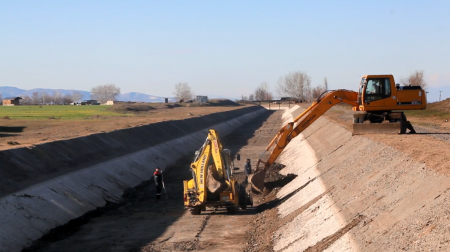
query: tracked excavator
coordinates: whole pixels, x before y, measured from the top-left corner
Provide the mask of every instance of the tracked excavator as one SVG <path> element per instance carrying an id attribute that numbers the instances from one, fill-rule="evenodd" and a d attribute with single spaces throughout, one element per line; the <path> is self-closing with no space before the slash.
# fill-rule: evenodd
<path id="1" fill-rule="evenodd" d="M 345 103 L 350 104 L 355 112 L 353 122 L 353 134 L 382 133 L 397 133 L 402 134 L 409 130 L 409 133 L 416 133 L 413 127 L 407 119 L 403 111 L 408 110 L 421 110 L 427 107 L 426 92 L 419 86 L 401 86 L 395 83 L 393 75 L 366 75 L 361 78 L 358 92 L 346 90 L 340 90 L 326 91 L 292 122 L 290 122 L 280 129 L 261 156 L 257 163 L 255 174 L 248 176 L 253 189 L 257 191 L 262 192 L 264 188 L 264 178 L 267 170 L 274 162 L 291 140 L 300 134 L 329 109 L 333 106 L 339 103 Z M 264 161 L 262 159 L 266 152 L 270 152 L 268 159 Z"/>
<path id="2" fill-rule="evenodd" d="M 213 129 L 209 129 L 207 138 L 201 147 L 195 154 L 194 159 L 190 166 L 193 179 L 183 181 L 184 187 L 184 202 L 185 208 L 188 208 L 193 215 L 199 215 L 206 207 L 219 208 L 226 208 L 228 213 L 233 214 L 237 212 L 240 208 L 245 209 L 249 205 L 253 205 L 251 195 L 247 193 L 245 187 L 240 185 L 233 175 L 233 171 L 234 167 L 231 156 L 231 151 L 222 147 L 218 133 Z"/>

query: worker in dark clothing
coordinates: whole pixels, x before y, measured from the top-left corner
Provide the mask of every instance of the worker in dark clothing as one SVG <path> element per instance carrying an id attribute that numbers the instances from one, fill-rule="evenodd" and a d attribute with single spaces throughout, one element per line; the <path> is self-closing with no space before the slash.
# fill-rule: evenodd
<path id="1" fill-rule="evenodd" d="M 157 167 L 154 173 L 154 179 L 156 187 L 156 199 L 159 200 L 161 195 L 162 187 L 163 189 L 163 184 L 162 173 L 159 167 Z"/>
<path id="2" fill-rule="evenodd" d="M 246 177 L 245 179 L 245 183 L 248 183 L 248 177 L 251 173 L 252 174 L 251 164 L 250 159 L 247 159 L 246 164 L 245 162 L 244 172 Z"/>

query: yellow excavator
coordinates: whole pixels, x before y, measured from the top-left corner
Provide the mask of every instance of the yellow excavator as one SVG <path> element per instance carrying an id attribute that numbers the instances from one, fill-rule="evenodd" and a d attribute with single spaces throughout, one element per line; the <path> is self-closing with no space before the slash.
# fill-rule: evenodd
<path id="1" fill-rule="evenodd" d="M 207 138 L 201 148 L 195 154 L 194 159 L 190 166 L 193 179 L 183 181 L 184 187 L 184 206 L 190 210 L 191 214 L 196 215 L 200 214 L 202 210 L 206 210 L 206 207 L 219 208 L 226 208 L 228 213 L 233 214 L 237 212 L 239 208 L 246 209 L 247 205 L 252 205 L 251 195 L 246 192 L 245 187 L 240 185 L 233 175 L 233 171 L 234 167 L 231 156 L 231 151 L 223 148 L 217 132 L 213 129 L 209 129 Z"/>
<path id="2" fill-rule="evenodd" d="M 290 141 L 301 133 L 309 126 L 329 109 L 335 105 L 342 102 L 352 105 L 353 112 L 355 111 L 353 123 L 353 134 L 380 133 L 395 133 L 404 134 L 408 128 L 409 133 L 415 133 L 415 130 L 404 114 L 403 110 L 421 110 L 427 107 L 426 92 L 419 86 L 401 86 L 395 83 L 393 75 L 364 75 L 361 80 L 358 92 L 346 90 L 342 90 L 326 91 L 308 108 L 296 118 L 281 128 L 258 160 L 255 174 L 248 176 L 253 189 L 257 191 L 262 192 L 264 188 L 264 178 L 267 170 L 275 161 Z M 266 161 L 261 160 L 265 153 L 270 151 L 270 155 Z M 265 166 L 259 167 L 261 163 Z"/>

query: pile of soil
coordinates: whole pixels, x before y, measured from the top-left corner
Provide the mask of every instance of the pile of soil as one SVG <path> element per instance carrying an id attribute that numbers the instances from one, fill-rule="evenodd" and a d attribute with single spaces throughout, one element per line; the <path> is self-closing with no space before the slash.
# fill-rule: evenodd
<path id="1" fill-rule="evenodd" d="M 206 103 L 210 106 L 241 106 L 240 104 L 227 99 L 210 99 L 208 103 Z"/>
<path id="2" fill-rule="evenodd" d="M 147 112 L 152 110 L 156 110 L 157 108 L 149 104 L 135 103 L 121 103 L 112 106 L 106 109 L 108 110 L 120 113 L 138 113 Z"/>
<path id="3" fill-rule="evenodd" d="M 444 110 L 449 111 L 450 109 L 450 98 L 449 98 L 445 100 L 437 103 L 437 107 L 441 110 Z"/>

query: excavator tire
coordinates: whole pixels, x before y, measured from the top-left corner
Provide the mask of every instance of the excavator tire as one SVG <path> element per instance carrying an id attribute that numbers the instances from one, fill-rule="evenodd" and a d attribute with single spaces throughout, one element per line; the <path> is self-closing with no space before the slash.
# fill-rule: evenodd
<path id="1" fill-rule="evenodd" d="M 247 193 L 245 189 L 245 186 L 241 185 L 239 187 L 239 205 L 241 209 L 245 210 L 247 207 Z"/>
<path id="2" fill-rule="evenodd" d="M 194 206 L 194 207 L 190 209 L 190 213 L 193 215 L 200 215 L 201 213 L 202 207 L 200 206 Z"/>
<path id="3" fill-rule="evenodd" d="M 227 213 L 230 214 L 236 214 L 238 211 L 239 207 L 237 206 L 233 206 L 225 208 L 227 209 Z"/>

